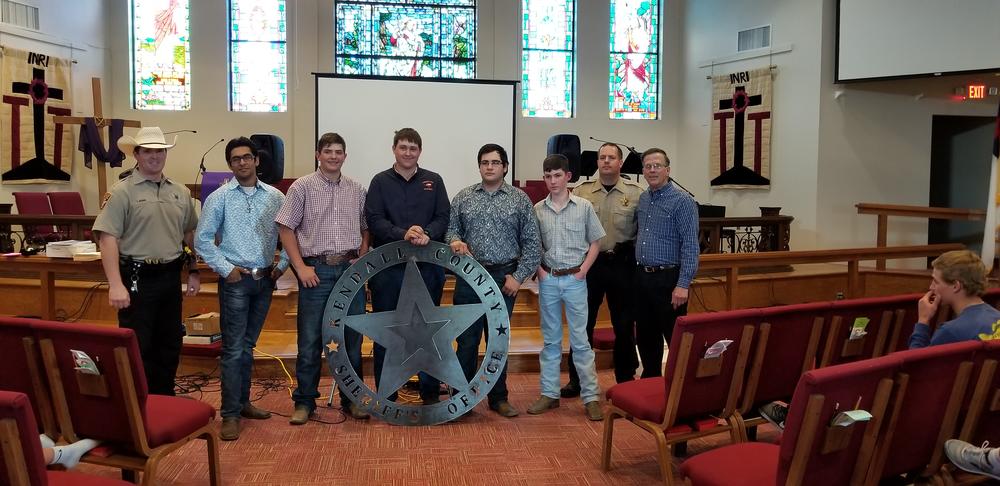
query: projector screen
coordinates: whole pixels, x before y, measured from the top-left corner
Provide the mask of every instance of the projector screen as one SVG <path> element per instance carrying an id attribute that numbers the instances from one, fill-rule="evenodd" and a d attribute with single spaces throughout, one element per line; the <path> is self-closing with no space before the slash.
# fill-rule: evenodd
<path id="1" fill-rule="evenodd" d="M 1000 68 L 1000 0 L 839 0 L 838 13 L 836 82 L 899 77 L 913 77 L 940 74 L 996 70 Z"/>
<path id="2" fill-rule="evenodd" d="M 506 149 L 511 163 L 506 179 L 512 182 L 514 174 L 516 96 L 514 81 L 465 81 L 386 78 L 361 78 L 328 74 L 316 74 L 316 139 L 324 132 L 337 132 L 345 138 L 348 156 L 342 172 L 368 188 L 374 175 L 391 167 L 393 163 L 392 142 L 395 130 L 406 127 L 417 129 L 422 139 L 422 150 L 419 166 L 442 175 L 450 199 L 466 186 L 482 181 L 478 169 L 477 152 L 485 143 L 497 143 Z"/>

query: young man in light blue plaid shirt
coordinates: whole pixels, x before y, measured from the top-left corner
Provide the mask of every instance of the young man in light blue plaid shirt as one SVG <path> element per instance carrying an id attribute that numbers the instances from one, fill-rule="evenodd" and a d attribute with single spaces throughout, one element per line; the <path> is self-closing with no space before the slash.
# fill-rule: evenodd
<path id="1" fill-rule="evenodd" d="M 591 420 L 598 421 L 604 419 L 598 398 L 600 394 L 594 360 L 594 353 L 588 341 L 586 331 L 588 312 L 586 276 L 597 258 L 599 251 L 599 240 L 605 236 L 605 232 L 590 202 L 569 192 L 567 184 L 572 176 L 565 156 L 554 154 L 543 160 L 543 176 L 550 195 L 535 205 L 535 212 L 539 222 L 543 254 L 538 272 L 539 286 L 539 306 L 544 344 L 540 354 L 540 367 L 541 395 L 528 409 L 528 414 L 540 414 L 559 405 L 559 371 L 562 353 L 562 316 L 564 308 L 566 317 L 573 360 L 580 378 L 581 396 L 587 417 Z"/>

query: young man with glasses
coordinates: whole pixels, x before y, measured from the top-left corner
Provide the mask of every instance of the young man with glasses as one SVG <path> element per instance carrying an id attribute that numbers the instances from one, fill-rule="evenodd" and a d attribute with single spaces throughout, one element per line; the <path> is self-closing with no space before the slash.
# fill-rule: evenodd
<path id="1" fill-rule="evenodd" d="M 486 144 L 479 151 L 477 158 L 482 181 L 465 188 L 456 195 L 452 202 L 450 219 L 446 239 L 455 253 L 471 256 L 484 266 L 504 294 L 508 317 L 512 314 L 515 299 L 522 282 L 534 273 L 540 261 L 540 245 L 538 225 L 530 199 L 524 192 L 513 187 L 504 180 L 509 163 L 506 150 L 496 144 Z M 476 375 L 480 341 L 487 323 L 485 315 L 457 338 L 457 355 L 467 379 L 471 380 Z M 518 411 L 508 401 L 505 365 L 488 396 L 490 409 L 505 417 L 517 417 Z M 462 278 L 457 278 L 453 299 L 454 305 L 480 303 L 475 291 Z"/>
<path id="2" fill-rule="evenodd" d="M 324 346 L 332 340 L 332 329 L 322 323 L 325 306 L 335 284 L 348 267 L 368 251 L 369 234 L 364 215 L 366 191 L 359 183 L 341 173 L 347 157 L 346 142 L 338 133 L 324 133 L 316 143 L 317 171 L 296 180 L 288 190 L 284 204 L 275 218 L 283 248 L 287 251 L 291 265 L 299 281 L 297 320 L 297 340 L 296 379 L 298 386 L 292 396 L 296 406 L 289 424 L 304 425 L 315 409 Z M 356 373 L 362 377 L 361 335 L 352 329 L 345 328 L 343 346 Z M 340 388 L 342 408 L 355 419 L 366 419 L 369 415 L 348 399 L 347 391 Z M 365 310 L 365 292 L 359 292 L 347 310 L 349 314 L 362 314 Z M 332 365 L 332 356 L 327 352 L 328 363 Z"/>
<path id="3" fill-rule="evenodd" d="M 641 378 L 662 376 L 663 340 L 669 341 L 677 317 L 686 315 L 689 287 L 697 271 L 699 254 L 697 205 L 693 198 L 670 182 L 670 161 L 663 149 L 651 148 L 642 154 L 643 174 L 649 188 L 641 194 L 636 213 L 638 226 L 635 252 L 637 271 L 635 283 L 636 295 L 636 336 L 642 369 Z"/>
<path id="4" fill-rule="evenodd" d="M 220 413 L 223 419 L 220 434 L 221 440 L 234 440 L 239 438 L 241 417 L 252 419 L 268 419 L 271 413 L 254 406 L 250 401 L 250 385 L 253 363 L 253 351 L 266 319 L 276 281 L 288 266 L 287 256 L 283 251 L 279 262 L 275 265 L 274 256 L 279 234 L 273 221 L 284 200 L 281 191 L 257 179 L 256 172 L 259 163 L 257 146 L 245 136 L 228 141 L 225 152 L 233 177 L 206 198 L 195 238 L 195 246 L 206 262 L 219 275 L 218 290 L 220 304 L 222 340 L 221 369 L 222 404 Z"/>

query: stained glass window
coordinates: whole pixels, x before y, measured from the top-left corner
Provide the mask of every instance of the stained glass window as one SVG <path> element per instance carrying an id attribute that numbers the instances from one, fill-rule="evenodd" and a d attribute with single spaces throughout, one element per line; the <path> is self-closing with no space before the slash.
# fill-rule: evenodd
<path id="1" fill-rule="evenodd" d="M 263 112 L 285 112 L 287 107 L 286 18 L 286 0 L 230 0 L 230 102 L 232 111 Z"/>
<path id="2" fill-rule="evenodd" d="M 611 0 L 610 5 L 610 50 L 609 73 L 609 114 L 611 119 L 658 119 L 658 110 L 659 67 L 658 60 L 659 34 L 659 2 L 655 0 Z"/>
<path id="3" fill-rule="evenodd" d="M 188 110 L 191 103 L 190 77 L 189 0 L 131 0 L 132 16 L 133 105 L 135 109 L 152 110 Z"/>
<path id="4" fill-rule="evenodd" d="M 522 0 L 522 115 L 528 117 L 543 117 L 572 118 L 574 110 L 575 70 L 575 0 Z"/>
<path id="5" fill-rule="evenodd" d="M 343 74 L 386 76 L 431 77 L 470 79 L 475 78 L 476 32 L 476 1 L 470 0 L 337 0 L 336 5 L 336 51 L 335 72 Z"/>

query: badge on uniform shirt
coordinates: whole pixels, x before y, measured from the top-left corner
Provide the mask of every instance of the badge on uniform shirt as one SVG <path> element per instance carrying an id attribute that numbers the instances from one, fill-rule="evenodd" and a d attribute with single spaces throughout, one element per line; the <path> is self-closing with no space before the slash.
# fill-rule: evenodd
<path id="1" fill-rule="evenodd" d="M 434 189 L 434 181 L 430 180 L 426 180 L 422 182 L 423 186 L 424 191 L 433 191 Z"/>
<path id="2" fill-rule="evenodd" d="M 629 205 L 629 200 L 627 197 L 623 197 L 621 202 L 623 207 L 628 207 Z"/>
<path id="3" fill-rule="evenodd" d="M 112 196 L 111 192 L 106 192 L 103 196 L 99 206 L 99 209 L 103 210 L 109 201 Z"/>

